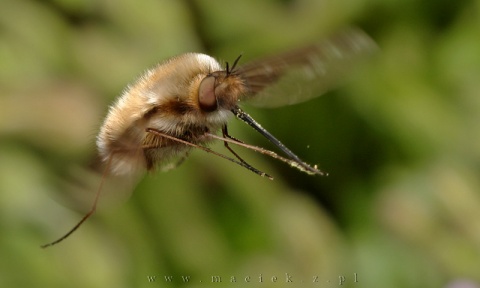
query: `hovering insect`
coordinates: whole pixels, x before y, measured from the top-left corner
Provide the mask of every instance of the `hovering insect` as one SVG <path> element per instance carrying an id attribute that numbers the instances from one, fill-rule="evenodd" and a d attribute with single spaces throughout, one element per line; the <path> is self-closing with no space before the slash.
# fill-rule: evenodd
<path id="1" fill-rule="evenodd" d="M 129 86 L 110 108 L 97 137 L 98 152 L 103 164 L 104 175 L 102 180 L 110 175 L 129 175 L 141 170 L 151 171 L 160 166 L 165 166 L 175 161 L 181 162 L 192 148 L 197 148 L 224 158 L 272 180 L 271 176 L 253 167 L 241 158 L 228 144 L 233 144 L 245 147 L 285 162 L 303 172 L 313 175 L 325 175 L 316 165 L 312 166 L 304 162 L 238 106 L 243 101 L 265 107 L 273 107 L 301 102 L 320 95 L 331 87 L 343 72 L 349 68 L 353 60 L 360 58 L 372 52 L 377 47 L 372 39 L 361 30 L 350 28 L 337 33 L 315 44 L 302 48 L 242 65 L 238 65 L 240 57 L 235 60 L 231 66 L 227 63 L 224 69 L 217 60 L 207 55 L 198 53 L 189 53 L 171 58 L 144 73 L 136 82 Z M 280 149 L 286 156 L 281 156 L 274 152 L 242 142 L 228 134 L 227 122 L 233 115 L 252 127 Z M 102 185 L 100 185 L 90 211 L 66 234 L 57 240 L 42 246 L 43 248 L 59 243 L 70 235 L 88 218 L 94 213 Z M 214 151 L 204 145 L 214 140 L 223 141 L 227 149 L 232 153 L 232 157 Z M 215 134 L 221 130 L 222 136 Z"/>

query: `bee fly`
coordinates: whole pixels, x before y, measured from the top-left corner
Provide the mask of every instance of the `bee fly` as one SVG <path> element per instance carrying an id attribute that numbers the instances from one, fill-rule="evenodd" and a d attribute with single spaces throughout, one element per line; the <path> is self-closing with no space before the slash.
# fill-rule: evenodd
<path id="1" fill-rule="evenodd" d="M 318 43 L 299 49 L 238 66 L 240 56 L 230 66 L 227 62 L 224 69 L 218 61 L 208 55 L 197 53 L 189 53 L 171 58 L 144 73 L 136 82 L 129 86 L 110 108 L 97 137 L 98 153 L 103 163 L 103 178 L 90 211 L 66 234 L 57 240 L 42 246 L 43 248 L 59 243 L 70 235 L 88 218 L 94 213 L 104 180 L 110 175 L 125 176 L 144 170 L 152 171 L 156 167 L 166 165 L 185 158 L 193 147 L 226 159 L 262 176 L 273 179 L 271 176 L 253 167 L 245 161 L 231 148 L 229 144 L 242 146 L 282 161 L 308 174 L 315 175 L 325 175 L 316 165 L 312 166 L 303 161 L 239 107 L 239 103 L 245 101 L 261 107 L 272 107 L 296 103 L 318 96 L 331 87 L 342 71 L 349 69 L 352 61 L 375 50 L 376 46 L 369 36 L 357 29 L 351 28 L 335 34 Z M 232 115 L 248 124 L 265 137 L 283 152 L 284 156 L 262 148 L 244 143 L 228 134 L 227 121 Z M 221 140 L 233 156 L 227 156 L 214 151 L 204 145 L 214 140 Z M 215 134 L 221 130 L 222 136 Z"/>

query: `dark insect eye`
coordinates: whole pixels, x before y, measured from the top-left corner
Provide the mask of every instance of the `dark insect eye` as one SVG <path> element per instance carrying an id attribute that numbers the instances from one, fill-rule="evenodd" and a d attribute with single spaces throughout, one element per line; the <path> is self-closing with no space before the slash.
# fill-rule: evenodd
<path id="1" fill-rule="evenodd" d="M 215 93 L 215 82 L 216 78 L 213 76 L 207 76 L 201 81 L 198 92 L 198 97 L 199 105 L 202 110 L 206 112 L 210 112 L 216 110 L 217 108 L 217 101 Z"/>

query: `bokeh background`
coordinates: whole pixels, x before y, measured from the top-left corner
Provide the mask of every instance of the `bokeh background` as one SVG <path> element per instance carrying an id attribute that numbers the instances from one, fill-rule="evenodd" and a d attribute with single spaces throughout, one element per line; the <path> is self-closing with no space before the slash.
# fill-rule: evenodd
<path id="1" fill-rule="evenodd" d="M 198 0 L 1 0 L 0 13 L 0 287 L 286 287 L 480 287 L 480 1 L 292 0 L 243 1 Z M 187 51 L 204 52 L 230 62 L 243 52 L 243 61 L 316 40 L 346 25 L 359 25 L 377 41 L 381 51 L 349 74 L 338 89 L 306 103 L 271 110 L 244 107 L 253 117 L 306 161 L 317 164 L 331 174 L 327 177 L 310 177 L 270 158 L 240 149 L 236 150 L 250 163 L 276 177 L 272 182 L 231 163 L 196 150 L 177 170 L 144 176 L 127 201 L 101 210 L 65 242 L 45 250 L 38 247 L 61 236 L 81 218 L 83 209 L 76 209 L 58 179 L 70 166 L 85 162 L 94 151 L 94 138 L 110 103 L 145 69 L 166 58 Z M 238 120 L 231 121 L 229 133 L 252 144 L 272 148 L 266 140 Z M 223 283 L 212 283 L 212 276 L 220 276 Z M 221 143 L 212 147 L 224 152 Z M 181 276 L 191 276 L 186 284 Z M 294 283 L 286 283 L 289 275 Z"/>

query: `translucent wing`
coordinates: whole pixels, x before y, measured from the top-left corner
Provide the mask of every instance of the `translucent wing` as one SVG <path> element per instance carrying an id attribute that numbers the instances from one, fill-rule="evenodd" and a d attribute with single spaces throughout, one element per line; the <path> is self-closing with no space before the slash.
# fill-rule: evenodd
<path id="1" fill-rule="evenodd" d="M 244 99 L 254 106 L 271 108 L 298 103 L 319 96 L 334 86 L 337 81 L 351 66 L 357 60 L 375 51 L 377 47 L 374 41 L 365 33 L 358 29 L 350 28 L 333 35 L 318 43 L 302 48 L 271 57 L 248 63 L 236 69 L 235 73 L 241 76 L 249 92 Z"/>

